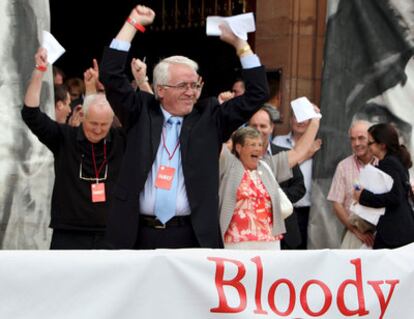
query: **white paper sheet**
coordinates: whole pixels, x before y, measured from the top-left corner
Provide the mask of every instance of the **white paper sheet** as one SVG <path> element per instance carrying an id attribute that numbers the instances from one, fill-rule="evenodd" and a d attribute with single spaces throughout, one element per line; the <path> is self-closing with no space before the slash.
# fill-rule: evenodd
<path id="1" fill-rule="evenodd" d="M 393 183 L 393 179 L 387 174 L 372 165 L 368 165 L 361 169 L 359 180 L 359 184 L 364 188 L 370 191 L 375 194 L 380 194 L 388 192 L 391 190 Z M 366 220 L 376 226 L 381 215 L 385 214 L 385 208 L 375 208 L 367 207 L 356 203 L 352 204 L 350 210 L 357 215 Z"/>
<path id="2" fill-rule="evenodd" d="M 52 65 L 65 51 L 65 50 L 59 42 L 54 38 L 52 34 L 46 31 L 42 31 L 42 47 L 46 49 L 47 51 L 47 59 L 48 63 Z"/>
<path id="3" fill-rule="evenodd" d="M 316 112 L 311 102 L 305 97 L 301 97 L 291 101 L 291 106 L 295 116 L 298 123 L 300 123 L 309 119 L 316 118 L 321 118 L 322 116 L 321 114 Z"/>
<path id="4" fill-rule="evenodd" d="M 227 23 L 235 35 L 243 40 L 247 40 L 247 33 L 255 31 L 255 23 L 253 13 L 247 13 L 229 17 L 211 16 L 207 17 L 206 30 L 206 35 L 217 36 L 221 36 L 221 31 L 219 28 L 220 23 Z"/>

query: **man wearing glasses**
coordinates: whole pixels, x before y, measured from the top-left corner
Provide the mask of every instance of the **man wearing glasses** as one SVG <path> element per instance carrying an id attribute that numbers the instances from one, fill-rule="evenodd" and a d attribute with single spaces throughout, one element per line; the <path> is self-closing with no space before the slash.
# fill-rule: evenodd
<path id="1" fill-rule="evenodd" d="M 139 5 L 134 8 L 109 48 L 105 50 L 102 61 L 100 78 L 105 86 L 108 99 L 128 133 L 127 147 L 116 188 L 108 220 L 107 238 L 112 248 L 127 248 L 142 249 L 199 247 L 216 248 L 222 247 L 218 218 L 218 161 L 222 143 L 228 139 L 233 131 L 245 122 L 269 98 L 265 71 L 256 55 L 254 55 L 246 41 L 237 38 L 228 26 L 221 26 L 221 39 L 234 47 L 242 62 L 246 91 L 242 97 L 228 101 L 220 106 L 215 98 L 198 101 L 203 83 L 197 72 L 197 63 L 183 56 L 175 56 L 164 59 L 154 68 L 153 75 L 154 95 L 132 89 L 124 73 L 129 46 L 137 31 L 144 32 L 146 26 L 153 22 L 155 14 L 150 8 Z"/>
<path id="2" fill-rule="evenodd" d="M 53 230 L 50 249 L 96 249 L 106 247 L 104 240 L 107 213 L 109 205 L 108 198 L 119 170 L 125 145 L 125 138 L 119 129 L 111 129 L 114 114 L 108 102 L 103 94 L 91 95 L 85 98 L 83 108 L 84 118 L 80 127 L 72 127 L 66 124 L 57 123 L 40 110 L 40 97 L 44 73 L 47 69 L 47 53 L 44 48 L 40 48 L 35 56 L 36 67 L 33 72 L 24 100 L 25 104 L 21 112 L 24 121 L 41 142 L 47 146 L 54 156 L 55 181 L 53 189 L 51 208 L 51 222 L 50 226 Z"/>

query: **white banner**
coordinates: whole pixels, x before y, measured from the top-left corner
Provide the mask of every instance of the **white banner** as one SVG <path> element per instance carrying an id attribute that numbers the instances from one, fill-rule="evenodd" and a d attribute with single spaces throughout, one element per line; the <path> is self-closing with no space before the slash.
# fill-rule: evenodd
<path id="1" fill-rule="evenodd" d="M 134 318 L 189 318 L 342 318 L 352 317 L 365 318 L 410 318 L 414 310 L 412 299 L 412 288 L 414 284 L 414 244 L 397 250 L 359 250 L 267 251 L 193 250 L 121 251 L 0 251 L 0 318 L 26 319 L 31 318 L 53 319 L 78 318 L 93 319 Z"/>

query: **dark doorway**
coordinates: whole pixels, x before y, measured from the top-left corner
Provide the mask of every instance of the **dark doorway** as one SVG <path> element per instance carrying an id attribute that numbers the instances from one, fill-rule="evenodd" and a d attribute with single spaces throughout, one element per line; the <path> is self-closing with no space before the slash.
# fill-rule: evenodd
<path id="1" fill-rule="evenodd" d="M 138 2 L 130 0 L 105 2 L 72 0 L 70 1 L 50 0 L 51 22 L 51 32 L 66 49 L 66 53 L 56 62 L 56 66 L 60 67 L 68 77 L 76 76 L 82 77 L 84 71 L 91 65 L 93 57 L 100 60 L 104 46 L 108 46 L 117 33 L 131 10 Z M 222 42 L 216 37 L 206 37 L 205 32 L 205 26 L 200 24 L 196 26 L 182 26 L 178 28 L 161 28 L 159 22 L 143 34 L 138 34 L 133 43 L 130 53 L 130 57 L 146 58 L 146 62 L 150 71 L 161 58 L 172 55 L 185 55 L 197 61 L 200 67 L 200 73 L 203 77 L 205 82 L 204 94 L 215 95 L 224 90 L 230 89 L 234 80 L 238 75 L 239 61 L 232 47 Z M 242 7 L 235 6 L 243 1 L 234 1 L 235 5 L 231 10 L 242 10 Z M 152 2 L 156 5 L 161 1 L 141 1 L 150 6 Z M 167 15 L 157 13 L 156 19 L 161 19 Z"/>

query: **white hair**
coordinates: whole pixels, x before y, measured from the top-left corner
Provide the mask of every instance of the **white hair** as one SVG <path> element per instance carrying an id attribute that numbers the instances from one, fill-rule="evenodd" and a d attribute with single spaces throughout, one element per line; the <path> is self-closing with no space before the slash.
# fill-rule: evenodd
<path id="1" fill-rule="evenodd" d="M 156 99 L 158 99 L 157 88 L 158 85 L 163 85 L 168 83 L 170 75 L 169 69 L 170 65 L 181 65 L 188 66 L 196 72 L 198 71 L 198 64 L 194 61 L 186 57 L 182 56 L 172 56 L 162 60 L 154 67 L 153 74 L 153 85 Z"/>
<path id="2" fill-rule="evenodd" d="M 368 132 L 369 127 L 373 125 L 373 124 L 365 120 L 353 120 L 348 130 L 348 134 L 350 137 L 351 133 L 351 130 L 356 126 L 365 126 Z"/>
<path id="3" fill-rule="evenodd" d="M 114 116 L 114 113 L 109 103 L 106 98 L 105 94 L 103 93 L 98 93 L 94 94 L 86 95 L 82 106 L 82 110 L 85 117 L 87 117 L 88 112 L 91 105 L 92 105 L 100 109 L 103 109 L 108 108 L 111 112 L 112 116 Z"/>

